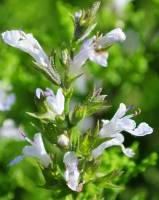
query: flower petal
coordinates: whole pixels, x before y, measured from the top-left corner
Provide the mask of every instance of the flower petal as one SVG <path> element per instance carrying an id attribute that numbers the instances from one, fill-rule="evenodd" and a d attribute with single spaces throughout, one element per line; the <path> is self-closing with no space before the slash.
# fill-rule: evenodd
<path id="1" fill-rule="evenodd" d="M 35 133 L 34 139 L 34 143 L 33 141 L 31 146 L 26 146 L 23 148 L 23 152 L 24 156 L 34 157 L 38 158 L 41 163 L 44 167 L 48 167 L 48 164 L 49 166 L 51 160 L 50 159 L 50 158 L 45 149 L 42 138 L 41 133 L 37 133 L 36 135 Z"/>
<path id="2" fill-rule="evenodd" d="M 102 138 L 110 137 L 111 138 L 117 136 L 115 135 L 119 133 L 119 132 L 116 128 L 116 123 L 115 123 L 111 121 L 110 121 L 106 123 L 105 123 L 101 129 L 100 130 L 98 136 Z"/>
<path id="3" fill-rule="evenodd" d="M 84 65 L 88 58 L 88 50 L 86 49 L 81 49 L 79 53 L 76 55 L 74 57 L 70 64 L 70 68 L 71 72 L 78 71 L 82 65 Z"/>
<path id="4" fill-rule="evenodd" d="M 113 146 L 121 146 L 124 141 L 124 138 L 122 134 L 117 134 L 116 138 L 114 138 L 105 142 L 104 142 L 101 144 L 96 148 L 92 151 L 92 155 L 94 159 L 95 159 L 103 153 L 105 149 L 110 147 Z"/>
<path id="5" fill-rule="evenodd" d="M 117 120 L 116 122 L 116 126 L 119 131 L 127 131 L 132 130 L 136 128 L 136 122 L 128 117 L 129 116 L 126 116 L 122 118 Z"/>
<path id="6" fill-rule="evenodd" d="M 127 109 L 125 104 L 124 103 L 120 103 L 119 107 L 112 119 L 113 120 L 119 119 L 123 117 L 126 113 Z"/>
<path id="7" fill-rule="evenodd" d="M 153 130 L 147 123 L 143 122 L 139 124 L 137 128 L 133 130 L 132 130 L 127 131 L 133 135 L 138 136 L 144 136 L 148 134 L 150 134 L 154 131 Z"/>
<path id="8" fill-rule="evenodd" d="M 55 96 L 53 91 L 49 88 L 46 88 L 45 92 L 44 90 L 45 97 L 50 96 Z"/>
<path id="9" fill-rule="evenodd" d="M 92 51 L 90 51 L 89 54 L 89 59 L 94 62 L 104 67 L 108 66 L 107 65 L 108 53 L 103 51 L 98 51 L 98 52 L 94 50 Z"/>
<path id="10" fill-rule="evenodd" d="M 37 88 L 35 94 L 38 99 L 40 99 L 41 95 L 43 95 L 43 90 L 39 88 Z"/>
<path id="11" fill-rule="evenodd" d="M 16 158 L 9 162 L 8 167 L 9 165 L 9 167 L 17 164 L 23 160 L 24 158 L 24 156 L 22 155 L 18 156 Z"/>
<path id="12" fill-rule="evenodd" d="M 122 150 L 124 154 L 128 157 L 130 157 L 130 158 L 134 156 L 135 154 L 131 148 L 125 148 L 124 145 L 121 145 Z"/>
<path id="13" fill-rule="evenodd" d="M 10 30 L 12 31 L 7 31 L 3 33 L 2 34 L 2 38 L 4 42 L 11 46 L 19 49 L 27 53 L 32 56 L 35 60 L 37 64 L 37 65 L 41 65 L 46 67 L 47 66 L 49 65 L 49 59 L 47 55 L 45 53 L 38 42 L 33 36 L 32 34 L 27 34 L 24 32 L 20 30 Z"/>
<path id="14" fill-rule="evenodd" d="M 104 36 L 98 39 L 97 43 L 97 47 L 98 46 L 102 48 L 104 48 L 108 47 L 117 42 L 121 42 L 125 40 L 126 39 L 126 35 L 125 34 L 122 30 L 121 28 L 117 28 L 113 30 L 108 33 Z"/>
<path id="15" fill-rule="evenodd" d="M 89 57 L 89 52 L 93 50 L 94 50 L 93 43 L 93 38 L 90 39 L 85 41 L 84 41 L 82 46 L 78 54 L 76 54 L 70 64 L 70 72 L 73 73 L 77 73 L 78 70 L 79 72 L 79 70 L 85 63 Z"/>
<path id="16" fill-rule="evenodd" d="M 109 123 L 110 121 L 111 120 L 107 120 L 103 119 L 104 120 L 101 120 L 103 124 L 103 126 Z"/>
<path id="17" fill-rule="evenodd" d="M 55 113 L 55 115 L 61 115 L 63 113 L 64 109 L 65 98 L 62 92 L 62 91 L 61 87 L 60 90 L 59 88 L 55 97 L 55 95 L 53 96 L 48 96 L 46 99 L 48 105 L 53 113 Z"/>
<path id="18" fill-rule="evenodd" d="M 79 192 L 80 187 L 79 182 L 79 178 L 80 174 L 78 170 L 78 159 L 75 154 L 74 152 L 68 152 L 66 153 L 65 153 L 63 161 L 66 167 L 65 175 L 65 179 L 67 182 L 68 187 L 72 190 L 75 191 Z"/>
<path id="19" fill-rule="evenodd" d="M 57 114 L 61 115 L 62 114 L 64 110 L 64 106 L 65 98 L 62 92 L 62 91 L 61 87 L 60 90 L 59 88 L 56 95 L 57 109 Z"/>

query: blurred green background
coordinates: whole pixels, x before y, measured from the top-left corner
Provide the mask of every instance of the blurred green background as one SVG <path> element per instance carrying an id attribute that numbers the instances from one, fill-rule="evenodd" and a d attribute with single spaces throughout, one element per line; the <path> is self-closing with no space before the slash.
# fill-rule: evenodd
<path id="1" fill-rule="evenodd" d="M 118 44 L 113 46 L 109 51 L 108 68 L 102 68 L 90 62 L 85 69 L 85 76 L 76 83 L 75 87 L 77 87 L 76 94 L 77 99 L 82 99 L 93 86 L 103 87 L 103 93 L 108 95 L 107 100 L 109 104 L 114 106 L 108 110 L 106 114 L 102 113 L 99 117 L 111 117 L 121 101 L 129 105 L 134 105 L 141 108 L 142 112 L 137 118 L 137 122 L 146 121 L 154 128 L 154 134 L 143 138 L 137 138 L 139 142 L 140 160 L 152 152 L 159 152 L 158 118 L 159 114 L 159 70 L 158 66 L 159 60 L 159 0 L 137 0 L 131 1 L 123 8 L 116 5 L 113 0 L 103 0 L 97 19 L 98 24 L 96 30 L 105 33 L 118 26 L 122 27 L 126 33 L 127 38 L 123 45 Z M 71 15 L 80 9 L 90 7 L 94 1 L 92 0 L 79 1 L 75 0 L 11 0 L 0 0 L 0 32 L 12 29 L 21 29 L 27 32 L 31 32 L 35 36 L 46 51 L 49 54 L 53 48 L 58 49 L 65 44 L 68 45 L 73 33 L 73 25 Z M 16 102 L 10 111 L 0 113 L 0 122 L 7 118 L 13 118 L 16 122 L 17 126 L 21 125 L 31 135 L 35 132 L 30 123 L 30 118 L 26 115 L 26 111 L 33 112 L 36 110 L 34 103 L 34 92 L 37 87 L 45 87 L 51 84 L 39 73 L 33 69 L 32 59 L 26 54 L 8 46 L 0 40 L 0 79 L 5 81 L 11 84 L 16 95 Z M 23 200 L 27 199 L 36 200 L 51 199 L 51 192 L 36 187 L 41 178 L 35 165 L 26 161 L 10 169 L 6 167 L 9 161 L 20 153 L 23 144 L 17 144 L 16 142 L 0 139 L 0 200 L 9 200 L 14 199 Z M 128 200 L 143 200 L 147 199 L 155 200 L 159 200 L 159 176 L 158 165 L 148 168 L 146 172 L 133 176 L 127 185 L 126 189 L 119 194 L 115 199 Z M 126 141 L 128 145 L 137 139 L 128 137 Z M 118 0 L 120 6 L 124 0 Z M 92 80 L 94 84 L 92 87 Z"/>

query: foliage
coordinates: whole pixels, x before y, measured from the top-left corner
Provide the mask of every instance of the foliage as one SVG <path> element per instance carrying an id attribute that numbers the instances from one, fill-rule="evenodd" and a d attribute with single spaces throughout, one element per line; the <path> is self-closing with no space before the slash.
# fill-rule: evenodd
<path id="1" fill-rule="evenodd" d="M 98 14 L 98 24 L 96 30 L 100 29 L 103 33 L 121 24 L 126 31 L 127 35 L 127 39 L 123 45 L 118 45 L 113 47 L 109 50 L 110 56 L 107 69 L 97 67 L 95 63 L 91 63 L 84 69 L 87 79 L 85 86 L 85 92 L 77 90 L 73 93 L 76 95 L 75 101 L 79 102 L 85 98 L 88 91 L 93 90 L 92 80 L 95 80 L 96 86 L 103 87 L 104 93 L 108 94 L 107 101 L 116 106 L 123 100 L 127 104 L 139 105 L 144 111 L 138 119 L 140 120 L 143 118 L 151 124 L 157 133 L 158 115 L 158 109 L 159 96 L 157 95 L 159 90 L 158 81 L 159 77 L 158 74 L 157 63 L 158 59 L 157 54 L 159 46 L 158 43 L 158 15 L 159 1 L 155 0 L 151 1 L 133 1 L 129 3 L 121 15 L 116 11 L 112 12 L 111 1 L 102 1 L 102 5 Z M 155 165 L 157 161 L 157 153 L 152 153 L 148 156 L 149 152 L 158 151 L 158 137 L 156 133 L 151 137 L 140 140 L 140 151 L 133 161 L 121 155 L 117 148 L 108 150 L 102 157 L 100 165 L 100 171 L 99 178 L 93 183 L 88 183 L 83 193 L 74 196 L 73 199 L 103 199 L 97 194 L 101 192 L 101 188 L 105 188 L 103 191 L 104 199 L 116 199 L 117 197 L 121 199 L 147 199 L 145 198 L 157 199 L 158 195 L 158 191 L 153 177 L 159 177 L 159 172 L 152 166 L 146 173 L 145 170 L 151 166 Z M 93 2 L 87 1 L 79 2 L 66 0 L 60 1 L 48 0 L 44 2 L 40 0 L 30 1 L 8 0 L 0 2 L 0 9 L 1 17 L 0 22 L 1 32 L 10 29 L 17 29 L 21 28 L 27 32 L 32 32 L 48 52 L 53 48 L 58 49 L 59 46 L 70 45 L 69 41 L 72 37 L 73 29 L 72 20 L 70 14 L 82 7 L 86 7 Z M 43 88 L 51 85 L 48 81 L 32 68 L 33 64 L 27 56 L 17 50 L 0 43 L 1 49 L 0 55 L 1 75 L 2 79 L 12 84 L 17 98 L 16 102 L 11 111 L 2 113 L 0 117 L 2 123 L 5 118 L 14 118 L 18 126 L 21 124 L 28 133 L 35 133 L 35 127 L 30 126 L 30 119 L 25 112 L 37 113 L 37 107 L 33 103 L 35 87 L 39 87 Z M 58 193 L 51 190 L 40 188 L 44 181 L 38 165 L 31 159 L 27 159 L 18 165 L 8 169 L 7 165 L 12 158 L 20 154 L 23 144 L 2 139 L 0 143 L 0 199 L 4 200 L 17 199 L 55 199 Z M 107 112 L 98 112 L 93 118 L 102 118 L 106 115 L 112 117 L 113 109 L 106 109 Z M 81 113 L 81 106 L 77 106 L 75 113 L 72 116 L 78 120 L 83 118 L 83 112 Z M 88 141 L 86 137 L 85 143 L 83 142 L 82 153 L 88 152 Z M 91 110 L 84 112 L 84 115 L 94 114 L 93 105 Z M 131 148 L 137 149 L 138 144 L 134 143 Z M 140 185 L 140 179 L 144 181 L 144 186 Z M 37 123 L 37 119 L 32 119 L 35 125 Z M 73 138 L 73 142 L 77 142 L 78 138 Z M 86 177 L 89 181 L 89 171 Z M 145 18 L 148 22 L 145 26 Z M 130 140 L 128 136 L 127 140 L 128 144 Z M 71 131 L 77 132 L 76 128 Z M 35 187 L 39 184 L 39 188 Z M 59 125 L 61 123 L 59 118 Z"/>

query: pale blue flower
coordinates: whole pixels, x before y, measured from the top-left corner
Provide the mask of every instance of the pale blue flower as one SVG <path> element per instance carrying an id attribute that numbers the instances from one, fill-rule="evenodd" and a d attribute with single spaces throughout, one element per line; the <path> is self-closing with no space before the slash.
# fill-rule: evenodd
<path id="1" fill-rule="evenodd" d="M 19 49 L 27 53 L 33 57 L 37 65 L 43 66 L 46 67 L 50 64 L 49 58 L 48 57 L 40 45 L 38 41 L 34 38 L 32 34 L 27 34 L 21 30 L 10 30 L 12 31 L 7 31 L 3 33 L 2 34 L 2 38 L 4 42 L 11 46 Z"/>
<path id="2" fill-rule="evenodd" d="M 65 179 L 69 188 L 74 191 L 80 192 L 82 188 L 81 189 L 81 184 L 79 184 L 79 180 L 80 174 L 78 168 L 78 159 L 76 155 L 75 156 L 75 152 L 71 151 L 70 151 L 66 153 L 65 153 L 63 161 L 65 165 L 66 169 L 65 174 Z"/>
<path id="3" fill-rule="evenodd" d="M 125 34 L 120 28 L 116 28 L 103 36 L 97 37 L 95 36 L 90 39 L 84 41 L 82 46 L 78 54 L 76 54 L 70 64 L 70 69 L 72 72 L 78 69 L 83 65 L 85 64 L 85 63 L 88 59 L 104 67 L 106 67 L 107 66 L 108 52 L 104 50 L 103 49 L 107 48 L 117 42 L 121 42 L 125 40 L 126 38 Z"/>
<path id="4" fill-rule="evenodd" d="M 134 154 L 133 150 L 132 150 L 129 148 L 125 148 L 123 144 L 124 140 L 124 136 L 122 134 L 123 131 L 126 132 L 130 133 L 131 135 L 138 136 L 144 136 L 152 133 L 154 131 L 153 130 L 147 123 L 143 122 L 136 126 L 136 122 L 132 119 L 131 118 L 135 116 L 133 114 L 129 115 L 125 115 L 128 110 L 125 105 L 126 104 L 121 103 L 117 111 L 111 120 L 103 120 L 103 125 L 100 131 L 99 132 L 98 137 L 105 138 L 107 138 L 107 141 L 101 144 L 96 148 L 92 151 L 92 155 L 95 159 L 96 158 L 101 155 L 106 148 L 113 146 L 120 146 L 124 154 L 129 157 L 132 157 Z"/>
<path id="5" fill-rule="evenodd" d="M 41 133 L 37 133 L 34 135 L 34 139 L 33 141 L 31 140 L 23 134 L 25 140 L 29 143 L 31 144 L 29 146 L 25 146 L 22 151 L 22 155 L 21 155 L 17 157 L 13 160 L 11 161 L 9 165 L 13 165 L 19 163 L 23 158 L 28 157 L 32 157 L 37 159 L 43 166 L 47 168 L 49 165 L 51 161 L 50 157 L 47 153 L 45 149 L 45 146 L 44 146 L 42 138 Z"/>

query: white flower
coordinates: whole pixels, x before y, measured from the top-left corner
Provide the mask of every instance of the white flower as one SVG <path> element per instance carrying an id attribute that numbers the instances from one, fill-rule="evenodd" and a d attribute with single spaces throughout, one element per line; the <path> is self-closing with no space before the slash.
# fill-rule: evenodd
<path id="1" fill-rule="evenodd" d="M 68 136 L 64 135 L 66 134 L 61 134 L 58 138 L 58 139 L 57 143 L 61 146 L 63 147 L 67 147 L 69 144 L 69 140 Z"/>
<path id="2" fill-rule="evenodd" d="M 11 86 L 6 84 L 2 81 L 0 81 L 0 111 L 8 111 L 12 108 L 11 107 L 14 103 L 16 98 L 14 93 L 10 93 L 10 92 L 12 88 Z"/>
<path id="3" fill-rule="evenodd" d="M 12 140 L 17 140 L 21 139 L 19 137 L 19 130 L 16 126 L 14 121 L 11 119 L 6 119 L 3 123 L 1 128 L 0 129 L 0 137 L 5 138 L 14 139 Z"/>
<path id="4" fill-rule="evenodd" d="M 37 88 L 36 91 L 36 96 L 39 100 L 41 96 L 45 97 L 46 99 L 47 106 L 49 107 L 50 111 L 54 113 L 56 115 L 61 115 L 63 113 L 64 109 L 65 98 L 63 94 L 62 90 L 60 87 L 57 91 L 57 94 L 55 95 L 52 90 L 48 88 L 47 87 L 45 91 L 41 90 L 43 89 Z"/>
<path id="5" fill-rule="evenodd" d="M 77 192 L 81 191 L 81 188 L 79 182 L 79 178 L 80 174 L 78 168 L 78 159 L 75 154 L 75 153 L 70 151 L 70 152 L 65 153 L 63 161 L 66 167 L 65 175 L 65 179 L 67 182 L 68 187 L 72 190 Z"/>
<path id="6" fill-rule="evenodd" d="M 132 1 L 133 0 L 113 0 L 112 5 L 115 9 L 115 10 L 117 13 L 117 14 L 121 15 L 123 12 L 125 8 L 128 4 L 128 3 Z"/>
<path id="7" fill-rule="evenodd" d="M 137 128 L 136 125 L 135 121 L 130 118 L 134 117 L 134 115 L 133 114 L 129 115 L 126 115 L 127 110 L 128 111 L 125 104 L 121 103 L 117 111 L 113 117 L 110 121 L 108 120 L 103 120 L 103 126 L 99 133 L 99 136 L 103 138 L 108 137 L 113 137 L 120 132 L 124 131 L 128 132 L 133 135 L 138 136 L 143 136 L 149 134 L 150 134 L 154 131 L 153 130 L 149 125 L 144 122 L 140 123 Z"/>
<path id="8" fill-rule="evenodd" d="M 51 160 L 45 149 L 42 138 L 41 133 L 36 133 L 34 136 L 34 141 L 30 140 L 29 138 L 24 135 L 23 135 L 26 141 L 27 141 L 31 144 L 30 146 L 26 146 L 24 147 L 22 153 L 23 151 L 23 155 L 17 157 L 12 161 L 11 161 L 9 165 L 13 165 L 18 163 L 19 162 L 25 157 L 32 157 L 37 158 L 40 163 L 45 167 L 48 167 L 51 161 Z"/>
<path id="9" fill-rule="evenodd" d="M 12 31 L 7 31 L 3 33 L 2 34 L 2 38 L 4 42 L 11 46 L 19 49 L 27 53 L 33 57 L 37 65 L 43 66 L 46 67 L 48 66 L 50 62 L 48 57 L 38 42 L 33 36 L 31 33 L 27 34 L 24 32 L 20 30 L 10 30 Z"/>
<path id="10" fill-rule="evenodd" d="M 104 51 L 99 51 L 101 50 L 96 51 L 95 44 L 94 45 L 95 36 L 94 38 L 84 41 L 84 42 L 81 48 L 79 53 L 78 54 L 74 56 L 73 60 L 71 62 L 71 66 L 70 68 L 72 72 L 73 72 L 80 69 L 81 66 L 85 64 L 85 63 L 88 59 L 104 67 L 105 66 L 107 66 L 107 63 L 108 53 Z"/>
<path id="11" fill-rule="evenodd" d="M 107 65 L 107 61 L 108 55 L 107 51 L 103 50 L 103 49 L 107 48 L 113 44 L 117 42 L 121 42 L 125 40 L 126 38 L 125 34 L 124 33 L 120 28 L 117 28 L 115 29 L 103 36 L 98 37 L 94 36 L 94 37 L 85 41 L 84 42 L 81 48 L 79 53 L 76 55 L 74 57 L 70 64 L 70 70 L 73 71 L 78 70 L 88 59 L 104 67 L 108 66 Z"/>
<path id="12" fill-rule="evenodd" d="M 132 150 L 128 148 L 125 148 L 123 144 L 124 140 L 124 138 L 122 134 L 120 133 L 123 131 L 130 133 L 131 135 L 138 136 L 144 136 L 153 132 L 153 129 L 146 123 L 144 122 L 140 123 L 136 128 L 136 124 L 135 121 L 130 118 L 134 117 L 134 115 L 133 114 L 129 115 L 125 115 L 128 110 L 125 105 L 126 104 L 121 103 L 117 111 L 111 120 L 103 120 L 103 126 L 100 131 L 98 136 L 102 138 L 113 138 L 103 143 L 93 150 L 92 154 L 94 158 L 95 158 L 101 154 L 103 153 L 104 149 L 105 149 L 111 146 L 121 146 L 123 153 L 130 157 L 132 157 L 134 154 Z"/>

